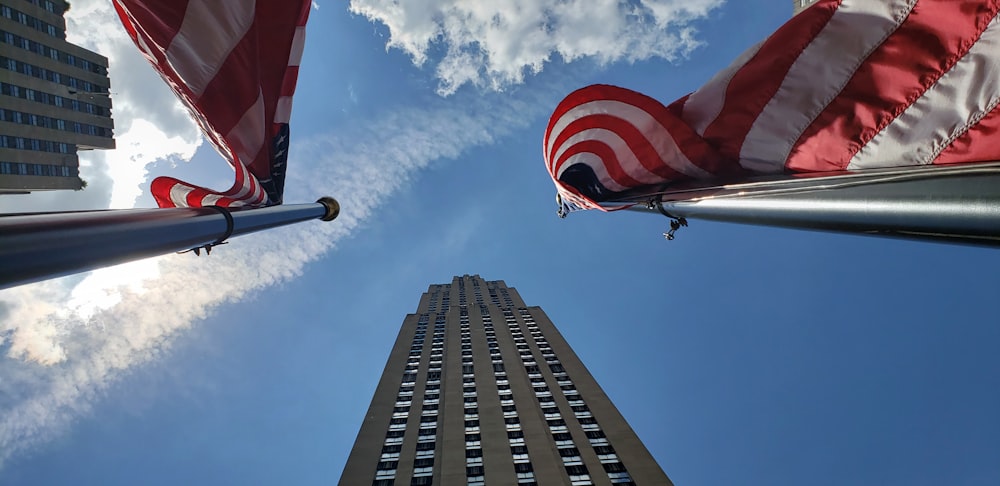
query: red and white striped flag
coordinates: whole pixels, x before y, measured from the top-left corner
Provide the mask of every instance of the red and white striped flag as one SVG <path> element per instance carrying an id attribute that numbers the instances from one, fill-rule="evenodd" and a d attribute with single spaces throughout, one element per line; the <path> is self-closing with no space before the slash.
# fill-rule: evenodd
<path id="1" fill-rule="evenodd" d="M 151 191 L 160 207 L 238 206 L 281 204 L 288 145 L 288 125 L 305 37 L 305 26 L 311 4 L 310 0 L 114 0 L 115 7 L 126 29 L 138 47 L 190 111 L 208 138 L 236 171 L 235 183 L 228 191 L 219 192 L 166 177 L 153 180 Z"/>
<path id="2" fill-rule="evenodd" d="M 576 91 L 559 104 L 549 122 L 543 148 L 547 168 L 567 209 L 602 209 L 601 201 L 613 201 L 627 191 L 683 180 L 736 179 L 754 174 L 816 173 L 937 164 L 956 164 L 1000 160 L 1000 143 L 989 139 L 1000 131 L 1000 25 L 998 0 L 820 0 L 742 56 L 695 92 L 666 106 L 651 98 L 619 87 L 596 85 Z"/>

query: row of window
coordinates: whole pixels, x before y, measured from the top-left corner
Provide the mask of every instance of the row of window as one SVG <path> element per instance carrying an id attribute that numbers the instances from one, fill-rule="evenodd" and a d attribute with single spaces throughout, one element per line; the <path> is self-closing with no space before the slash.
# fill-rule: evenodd
<path id="1" fill-rule="evenodd" d="M 24 137 L 20 137 L 0 135 L 0 148 L 6 148 L 47 152 L 62 153 L 66 154 L 75 153 L 75 145 L 69 144 L 62 142 L 56 142 L 49 140 L 43 140 Z"/>
<path id="2" fill-rule="evenodd" d="M 30 163 L 4 162 L 0 160 L 0 175 L 27 175 L 38 176 L 61 177 L 78 177 L 79 173 L 77 167 L 73 167 L 61 165 L 57 165 Z"/>
<path id="3" fill-rule="evenodd" d="M 66 39 L 66 31 L 60 27 L 44 21 L 34 16 L 25 13 L 19 10 L 4 5 L 0 5 L 0 14 L 11 20 L 15 20 L 36 30 L 61 39 Z"/>
<path id="4" fill-rule="evenodd" d="M 51 47 L 41 43 L 6 31 L 0 30 L 0 37 L 2 37 L 4 43 L 38 54 L 83 70 L 101 75 L 108 75 L 107 67 Z"/>
<path id="5" fill-rule="evenodd" d="M 521 308 L 519 312 L 535 343 L 552 372 L 557 384 L 564 395 L 582 429 L 583 429 L 601 464 L 613 484 L 634 485 L 633 481 L 581 396 L 527 309 Z M 593 485 L 590 471 L 584 465 L 578 449 L 574 444 L 563 419 L 540 372 L 532 373 L 529 369 L 529 377 L 561 457 L 573 486 Z M 505 311 L 508 324 L 515 319 Z"/>
<path id="6" fill-rule="evenodd" d="M 488 311 L 484 311 L 483 325 L 490 354 L 494 369 L 494 378 L 498 391 L 506 430 L 508 434 L 515 433 L 522 433 L 520 421 L 507 375 L 504 367 L 491 318 L 488 315 Z M 524 444 L 523 436 L 517 437 L 518 441 L 509 443 L 517 479 L 519 485 L 530 486 L 537 485 L 527 448 Z"/>
<path id="7" fill-rule="evenodd" d="M 8 83 L 0 82 L 0 94 L 19 98 L 77 111 L 100 116 L 109 116 L 110 112 L 107 108 L 93 104 L 62 96 L 51 94 L 45 92 Z"/>
<path id="8" fill-rule="evenodd" d="M 463 368 L 463 390 L 465 431 L 466 465 L 466 486 L 485 486 L 485 480 L 478 408 L 477 391 L 471 361 L 471 336 L 469 326 L 468 312 L 463 308 L 460 313 L 460 325 L 463 367 L 468 366 L 468 373 Z"/>
<path id="9" fill-rule="evenodd" d="M 107 94 L 109 88 L 105 86 L 100 85 L 55 71 L 6 57 L 0 56 L 0 67 L 8 70 L 66 86 L 74 90 L 79 90 L 86 93 L 96 93 Z"/>
<path id="10" fill-rule="evenodd" d="M 508 327 L 520 354 L 536 397 L 565 469 L 573 486 L 584 486 L 593 484 L 591 477 L 574 442 L 557 404 L 538 366 L 535 358 L 513 313 L 505 308 L 504 312 L 505 322 Z M 529 314 L 525 319 L 525 324 L 539 349 L 551 352 L 547 342 Z M 558 382 L 566 383 L 569 379 L 564 370 L 554 371 Z M 577 394 L 566 398 L 580 398 Z M 522 311 L 522 319 L 526 315 Z"/>
<path id="11" fill-rule="evenodd" d="M 36 6 L 43 8 L 49 12 L 58 14 L 62 12 L 57 13 L 56 6 L 55 2 L 48 0 L 24 0 Z"/>
<path id="12" fill-rule="evenodd" d="M 65 31 L 61 28 L 43 21 L 33 16 L 29 15 L 5 5 L 0 5 L 0 15 L 6 18 L 17 21 L 22 24 L 42 32 L 46 33 L 51 36 L 65 39 Z"/>
<path id="13" fill-rule="evenodd" d="M 463 373 L 464 422 L 466 457 L 466 486 L 485 486 L 485 480 L 480 425 L 478 410 L 477 389 L 475 383 L 475 376 L 470 368 L 469 373 Z M 460 314 L 460 333 L 462 348 L 463 367 L 467 364 L 471 369 L 471 338 L 467 311 L 463 308 Z M 467 359 L 465 354 L 467 350 L 469 354 Z"/>
<path id="14" fill-rule="evenodd" d="M 83 123 L 24 112 L 0 108 L 0 121 L 3 121 L 40 127 L 89 135 L 111 138 L 114 135 L 112 129 Z"/>
<path id="15" fill-rule="evenodd" d="M 373 486 L 394 486 L 399 456 L 412 404 L 417 372 L 422 353 L 423 345 L 429 320 L 429 314 L 420 315 L 403 376 L 384 443 L 380 460 L 377 466 Z M 440 389 L 441 367 L 445 319 L 443 315 L 439 315 L 435 322 L 433 338 L 436 340 L 431 352 L 431 364 L 424 389 L 424 396 L 421 406 L 422 410 L 419 425 L 417 450 L 410 482 L 411 486 L 423 486 L 432 484 Z"/>

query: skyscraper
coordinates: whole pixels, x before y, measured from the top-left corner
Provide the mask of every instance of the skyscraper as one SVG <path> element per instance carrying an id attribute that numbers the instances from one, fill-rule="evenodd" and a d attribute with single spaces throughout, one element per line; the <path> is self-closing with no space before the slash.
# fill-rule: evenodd
<path id="1" fill-rule="evenodd" d="M 343 473 L 340 485 L 546 485 L 670 485 L 668 478 L 548 318 L 539 307 L 527 307 L 515 289 L 507 287 L 503 281 L 488 281 L 469 275 L 454 278 L 451 284 L 432 285 L 422 297 L 416 313 L 405 318 Z"/>
<path id="2" fill-rule="evenodd" d="M 34 190 L 81 189 L 77 150 L 114 148 L 107 58 L 66 41 L 64 13 L 70 6 L 65 0 L 0 0 L 0 193 L 26 193 Z"/>

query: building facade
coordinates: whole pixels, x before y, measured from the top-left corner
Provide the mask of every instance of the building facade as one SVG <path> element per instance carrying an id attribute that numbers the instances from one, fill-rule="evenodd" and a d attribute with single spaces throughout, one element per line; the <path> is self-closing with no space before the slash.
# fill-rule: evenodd
<path id="1" fill-rule="evenodd" d="M 82 189 L 77 150 L 110 149 L 114 146 L 107 58 L 66 41 L 66 24 L 63 16 L 70 4 L 62 0 L 0 0 L 0 193 L 24 193 L 36 190 Z"/>
<path id="2" fill-rule="evenodd" d="M 507 287 L 503 281 L 488 281 L 469 275 L 454 278 L 450 284 L 432 285 L 422 297 L 416 314 L 406 316 L 340 480 L 343 486 L 446 485 L 670 485 L 669 479 L 542 310 L 526 306 L 515 289 Z"/>
<path id="3" fill-rule="evenodd" d="M 801 12 L 814 3 L 815 3 L 819 0 L 793 0 L 793 16 Z"/>

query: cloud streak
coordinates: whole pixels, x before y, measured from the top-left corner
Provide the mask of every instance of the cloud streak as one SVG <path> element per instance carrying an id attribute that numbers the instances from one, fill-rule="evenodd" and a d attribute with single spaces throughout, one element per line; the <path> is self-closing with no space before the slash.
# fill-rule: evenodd
<path id="1" fill-rule="evenodd" d="M 619 0 L 497 0 L 486 2 L 478 0 L 417 0 L 402 2 L 394 0 L 351 0 L 350 11 L 386 26 L 391 34 L 386 48 L 397 48 L 407 53 L 418 67 L 427 63 L 435 50 L 443 50 L 444 54 L 434 67 L 439 82 L 438 91 L 440 95 L 452 95 L 465 83 L 497 90 L 524 82 L 525 73 L 537 74 L 557 55 L 567 62 L 587 58 L 602 64 L 619 61 L 631 62 L 653 58 L 673 60 L 686 55 L 700 44 L 692 23 L 722 4 L 725 0 L 640 0 L 627 2 Z"/>

